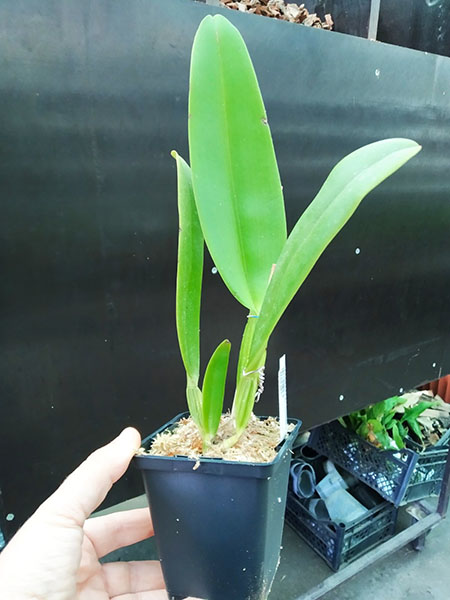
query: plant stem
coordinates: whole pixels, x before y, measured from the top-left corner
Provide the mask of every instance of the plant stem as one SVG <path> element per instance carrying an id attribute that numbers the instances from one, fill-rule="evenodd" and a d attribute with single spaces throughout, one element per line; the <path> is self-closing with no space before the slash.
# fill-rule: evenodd
<path id="1" fill-rule="evenodd" d="M 213 437 L 211 436 L 206 436 L 202 438 L 202 452 L 204 455 L 209 448 L 211 444 Z"/>
<path id="2" fill-rule="evenodd" d="M 259 369 L 264 367 L 265 359 L 265 352 L 259 357 L 251 357 L 250 352 L 258 316 L 249 316 L 243 335 L 240 349 L 236 379 L 236 387 L 232 410 L 232 414 L 235 421 L 236 433 L 226 441 L 226 447 L 231 447 L 236 443 L 242 434 L 250 418 L 254 404 L 256 391 L 260 380 L 260 373 Z M 247 369 L 250 362 L 255 362 L 256 359 L 260 360 L 257 368 L 249 372 Z"/>
<path id="3" fill-rule="evenodd" d="M 249 316 L 244 331 L 241 343 L 239 355 L 237 371 L 236 378 L 236 390 L 243 375 L 244 371 L 248 364 L 249 360 L 249 354 L 252 342 L 257 320 L 257 316 Z"/>
<path id="4" fill-rule="evenodd" d="M 203 436 L 202 408 L 202 392 L 198 387 L 196 379 L 188 378 L 186 393 L 188 407 L 192 418 Z"/>

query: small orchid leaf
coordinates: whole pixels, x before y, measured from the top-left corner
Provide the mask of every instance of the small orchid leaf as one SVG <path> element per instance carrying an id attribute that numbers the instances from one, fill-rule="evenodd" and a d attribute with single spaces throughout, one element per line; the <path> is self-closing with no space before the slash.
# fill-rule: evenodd
<path id="1" fill-rule="evenodd" d="M 192 384 L 188 384 L 186 391 L 186 395 L 188 407 L 190 413 L 193 420 L 199 429 L 202 434 L 203 430 L 202 402 L 202 393 L 198 386 Z"/>
<path id="2" fill-rule="evenodd" d="M 419 416 L 426 410 L 431 407 L 439 405 L 439 401 L 422 401 L 407 409 L 406 409 L 401 419 L 402 423 L 404 421 L 416 420 L 418 416 Z"/>
<path id="3" fill-rule="evenodd" d="M 404 440 L 400 434 L 398 426 L 396 423 L 393 423 L 392 428 L 392 436 L 398 448 L 399 449 L 403 449 L 405 446 Z"/>
<path id="4" fill-rule="evenodd" d="M 214 437 L 217 432 L 223 408 L 225 386 L 231 345 L 228 340 L 224 340 L 216 349 L 211 357 L 206 370 L 203 385 L 203 395 L 202 418 L 204 437 L 205 442 L 208 443 Z"/>
<path id="5" fill-rule="evenodd" d="M 200 313 L 204 244 L 196 209 L 192 187 L 191 170 L 185 161 L 174 151 L 172 155 L 177 161 L 178 189 L 179 234 L 178 243 L 178 258 L 176 292 L 176 324 L 180 349 L 188 380 L 188 387 L 196 387 L 199 378 L 200 348 L 199 332 L 200 328 Z"/>
<path id="6" fill-rule="evenodd" d="M 423 438 L 422 432 L 420 426 L 415 418 L 408 418 L 410 419 L 406 419 L 406 422 L 410 428 L 413 433 L 414 433 L 422 442 Z"/>

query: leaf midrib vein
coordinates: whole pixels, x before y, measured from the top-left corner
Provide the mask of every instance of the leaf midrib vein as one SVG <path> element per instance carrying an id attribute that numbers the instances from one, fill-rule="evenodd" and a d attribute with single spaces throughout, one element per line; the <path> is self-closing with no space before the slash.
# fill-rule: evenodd
<path id="1" fill-rule="evenodd" d="M 224 64 L 218 32 L 216 27 L 216 35 L 220 67 L 220 80 L 224 102 L 225 135 L 224 136 L 225 144 L 226 164 L 229 175 L 232 199 L 232 211 L 236 226 L 239 250 L 247 289 L 250 299 L 253 305 L 255 304 L 249 282 L 249 271 L 245 253 L 243 249 L 244 246 L 242 238 L 239 215 L 236 208 L 237 202 L 237 198 L 233 174 L 229 136 L 227 135 L 228 129 L 228 113 L 227 109 L 228 99 L 224 78 L 223 64 Z M 248 308 L 254 311 L 254 306 Z"/>

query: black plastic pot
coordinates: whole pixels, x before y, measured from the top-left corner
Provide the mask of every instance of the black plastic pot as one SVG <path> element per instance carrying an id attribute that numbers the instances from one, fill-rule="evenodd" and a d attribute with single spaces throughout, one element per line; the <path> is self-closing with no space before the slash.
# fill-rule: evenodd
<path id="1" fill-rule="evenodd" d="M 170 600 L 180 600 L 189 596 L 210 600 L 266 600 L 278 566 L 291 456 L 291 448 L 302 422 L 289 419 L 296 427 L 282 444 L 274 461 L 270 463 L 246 463 L 226 461 L 219 459 L 201 459 L 199 467 L 194 470 L 195 461 L 186 457 L 163 457 L 146 455 L 136 456 L 133 462 L 142 472 L 153 521 L 157 547 Z M 143 446 L 148 448 L 157 433 L 174 426 L 186 413 L 179 415 L 143 441 Z"/>

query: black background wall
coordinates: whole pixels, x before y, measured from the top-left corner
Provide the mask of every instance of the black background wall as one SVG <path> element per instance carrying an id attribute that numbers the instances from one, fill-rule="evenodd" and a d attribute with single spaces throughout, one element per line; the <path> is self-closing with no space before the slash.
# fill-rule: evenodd
<path id="1" fill-rule="evenodd" d="M 323 18 L 326 12 L 332 14 L 334 25 L 334 31 L 367 38 L 369 33 L 369 22 L 372 5 L 374 9 L 374 23 L 378 24 L 377 40 L 391 44 L 446 56 L 450 56 L 450 2 L 446 0 L 305 0 L 304 4 L 310 12 L 315 12 Z M 378 4 L 379 18 L 377 23 L 375 8 Z"/>
<path id="2" fill-rule="evenodd" d="M 443 55 L 450 56 L 450 3 L 446 0 L 381 0 L 379 25 L 377 40 L 392 43 L 407 47 Z"/>
<path id="3" fill-rule="evenodd" d="M 86 454 L 131 423 L 147 434 L 184 408 L 184 374 L 178 352 L 174 320 L 174 294 L 177 230 L 175 165 L 168 152 L 174 148 L 187 158 L 187 97 L 189 57 L 193 36 L 202 16 L 217 9 L 187 0 L 130 0 L 126 3 L 103 0 L 4 0 L 0 5 L 0 153 L 1 359 L 0 482 L 5 508 L 18 525 Z M 287 352 L 289 411 L 310 427 L 450 371 L 449 316 L 450 63 L 448 59 L 227 10 L 226 16 L 240 28 L 252 55 L 266 103 L 284 186 L 290 228 L 319 188 L 334 163 L 359 146 L 384 137 L 409 136 L 424 145 L 421 154 L 369 196 L 338 238 L 333 242 L 286 313 L 270 344 L 266 391 L 256 411 L 260 414 L 276 413 L 276 373 L 278 356 Z M 208 262 L 205 273 L 201 348 L 206 358 L 221 338 L 230 336 L 236 351 L 246 312 L 232 299 Z M 141 493 L 141 485 L 131 471 L 109 496 L 110 503 Z"/>
<path id="4" fill-rule="evenodd" d="M 379 6 L 378 30 L 376 39 L 383 42 L 447 56 L 450 56 L 450 3 L 446 0 L 305 0 L 304 5 L 312 12 L 317 12 L 323 19 L 324 13 L 330 13 L 333 19 L 335 31 L 367 38 L 369 31 L 369 20 L 371 12 L 371 6 Z"/>

